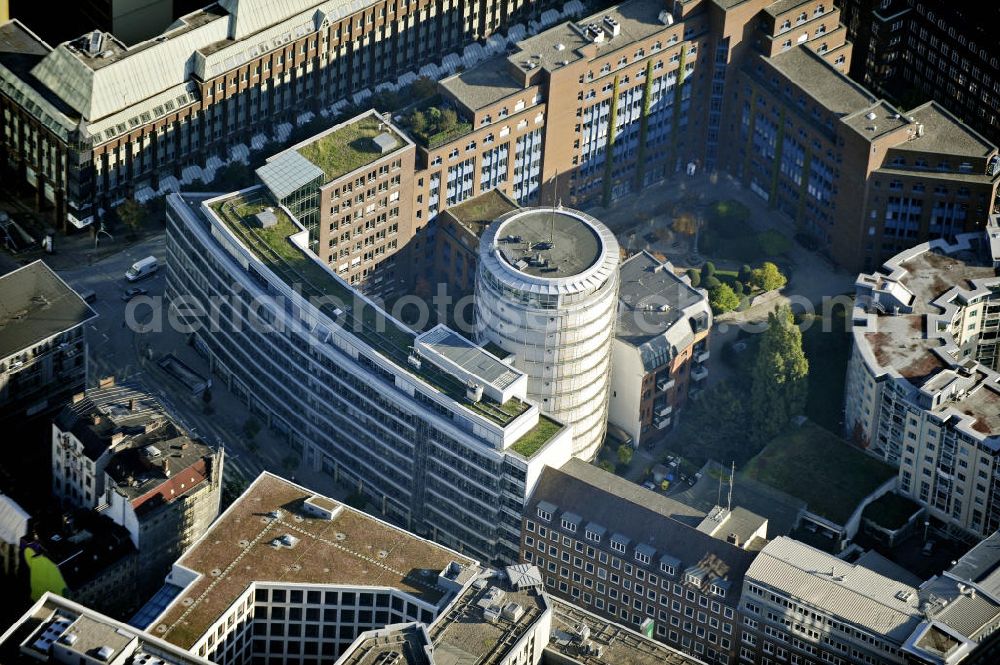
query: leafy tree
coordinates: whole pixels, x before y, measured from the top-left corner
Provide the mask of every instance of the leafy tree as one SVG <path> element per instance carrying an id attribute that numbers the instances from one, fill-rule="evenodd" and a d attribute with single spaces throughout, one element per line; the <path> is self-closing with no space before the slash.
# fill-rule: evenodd
<path id="1" fill-rule="evenodd" d="M 701 271 L 701 275 L 703 280 L 709 277 L 714 276 L 716 272 L 716 268 L 713 262 L 709 261 L 702 266 Z"/>
<path id="2" fill-rule="evenodd" d="M 701 281 L 701 277 L 699 271 L 693 268 L 692 268 L 687 271 L 687 275 L 691 283 L 691 286 L 696 288 L 700 285 Z"/>
<path id="3" fill-rule="evenodd" d="M 147 217 L 147 211 L 143 205 L 133 200 L 126 200 L 115 209 L 116 214 L 128 231 L 128 236 L 135 237 L 144 224 Z"/>
<path id="4" fill-rule="evenodd" d="M 738 276 L 739 280 L 745 284 L 751 284 L 753 276 L 753 271 L 750 265 L 744 264 L 740 268 Z"/>
<path id="5" fill-rule="evenodd" d="M 601 460 L 597 466 L 602 469 L 610 473 L 614 473 L 616 467 L 611 461 L 607 460 Z"/>
<path id="6" fill-rule="evenodd" d="M 753 284 L 764 291 L 769 291 L 783 287 L 787 282 L 787 278 L 783 275 L 775 264 L 771 262 L 765 262 L 758 268 L 753 270 L 752 279 Z"/>
<path id="7" fill-rule="evenodd" d="M 686 458 L 725 460 L 726 464 L 732 460 L 741 466 L 760 451 L 748 442 L 746 423 L 747 419 L 747 401 L 744 396 L 744 389 L 727 381 L 723 381 L 703 392 L 700 399 L 688 402 L 677 429 L 671 438 L 671 449 Z"/>
<path id="8" fill-rule="evenodd" d="M 408 123 L 412 131 L 417 134 L 422 134 L 426 131 L 427 125 L 427 119 L 423 112 L 415 109 L 409 117 Z"/>
<path id="9" fill-rule="evenodd" d="M 633 450 L 631 446 L 626 444 L 621 444 L 617 450 L 617 457 L 619 461 L 623 466 L 627 466 L 631 463 L 633 456 Z"/>
<path id="10" fill-rule="evenodd" d="M 730 285 L 734 293 L 738 296 L 744 295 L 744 287 L 743 283 L 737 280 L 733 280 Z"/>
<path id="11" fill-rule="evenodd" d="M 760 444 L 765 443 L 781 432 L 792 417 L 801 413 L 805 407 L 808 391 L 808 374 L 809 364 L 803 350 L 801 330 L 795 325 L 790 308 L 786 305 L 776 308 L 768 317 L 768 327 L 762 336 L 751 380 L 751 435 L 753 440 Z"/>
<path id="12" fill-rule="evenodd" d="M 446 108 L 441 111 L 441 117 L 439 129 L 439 132 L 445 132 L 450 131 L 456 127 L 458 123 L 458 119 L 456 111 L 450 108 Z"/>
<path id="13" fill-rule="evenodd" d="M 709 303 L 714 313 L 719 314 L 725 313 L 736 309 L 740 303 L 739 297 L 728 284 L 720 284 L 709 291 Z M 709 279 L 715 279 L 714 277 Z"/>
<path id="14" fill-rule="evenodd" d="M 713 275 L 703 276 L 702 282 L 704 287 L 710 291 L 720 286 L 722 283 L 717 277 Z"/>

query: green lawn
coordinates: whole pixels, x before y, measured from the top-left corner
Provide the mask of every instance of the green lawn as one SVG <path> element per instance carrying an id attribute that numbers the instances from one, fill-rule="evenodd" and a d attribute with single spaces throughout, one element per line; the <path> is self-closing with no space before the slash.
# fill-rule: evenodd
<path id="1" fill-rule="evenodd" d="M 805 501 L 809 510 L 838 524 L 843 524 L 866 496 L 896 474 L 894 468 L 854 448 L 822 427 L 812 423 L 807 423 L 800 427 L 794 427 L 772 441 L 741 471 L 740 475 L 753 479 Z"/>
<path id="2" fill-rule="evenodd" d="M 845 329 L 846 313 L 842 307 L 833 312 L 827 331 L 823 331 L 824 325 L 819 315 L 808 321 L 809 327 L 803 332 L 803 349 L 809 362 L 809 393 L 805 410 L 806 415 L 816 423 L 835 433 L 841 432 L 840 415 L 843 407 L 847 365 L 851 352 L 852 344 L 851 335 Z"/>
<path id="3" fill-rule="evenodd" d="M 385 127 L 377 118 L 369 116 L 334 131 L 298 149 L 301 155 L 324 171 L 327 182 L 364 166 L 384 156 L 371 139 L 382 133 L 388 133 L 397 139 L 397 147 L 402 147 L 403 141 L 392 130 Z"/>
<path id="4" fill-rule="evenodd" d="M 529 459 L 549 441 L 564 426 L 544 415 L 540 415 L 538 423 L 510 447 L 510 448 L 527 459 Z"/>
<path id="5" fill-rule="evenodd" d="M 863 513 L 864 517 L 889 530 L 895 530 L 905 525 L 910 517 L 921 507 L 911 499 L 889 492 L 867 506 Z"/>

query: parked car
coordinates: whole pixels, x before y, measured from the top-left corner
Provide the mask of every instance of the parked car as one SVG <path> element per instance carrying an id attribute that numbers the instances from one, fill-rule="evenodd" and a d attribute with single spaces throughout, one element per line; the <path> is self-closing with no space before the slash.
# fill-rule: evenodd
<path id="1" fill-rule="evenodd" d="M 655 492 L 656 486 L 652 481 L 645 481 L 643 485 L 643 487 L 647 488 L 645 489 L 654 490 Z"/>
<path id="2" fill-rule="evenodd" d="M 133 287 L 123 292 L 122 299 L 125 303 L 129 301 L 136 297 L 146 295 L 148 294 L 148 290 L 144 288 L 138 287 Z"/>
<path id="3" fill-rule="evenodd" d="M 923 556 L 931 556 L 934 550 L 936 542 L 933 540 L 928 540 L 924 545 L 921 552 Z"/>

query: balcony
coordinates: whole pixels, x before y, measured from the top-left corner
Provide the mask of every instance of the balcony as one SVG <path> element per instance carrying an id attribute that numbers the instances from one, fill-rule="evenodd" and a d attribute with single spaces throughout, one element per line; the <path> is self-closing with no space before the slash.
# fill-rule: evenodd
<path id="1" fill-rule="evenodd" d="M 668 416 L 672 413 L 673 407 L 670 405 L 665 405 L 660 407 L 655 410 L 655 415 L 659 417 L 663 417 Z"/>
<path id="2" fill-rule="evenodd" d="M 672 417 L 658 417 L 653 418 L 653 423 L 654 427 L 658 430 L 662 430 L 669 426 L 672 421 Z"/>
<path id="3" fill-rule="evenodd" d="M 656 390 L 659 392 L 664 392 L 674 387 L 676 381 L 671 377 L 665 376 L 657 379 L 656 384 Z"/>
<path id="4" fill-rule="evenodd" d="M 697 381 L 701 381 L 705 379 L 708 375 L 708 369 L 703 366 L 699 366 L 694 368 L 691 372 L 691 376 L 692 380 Z"/>

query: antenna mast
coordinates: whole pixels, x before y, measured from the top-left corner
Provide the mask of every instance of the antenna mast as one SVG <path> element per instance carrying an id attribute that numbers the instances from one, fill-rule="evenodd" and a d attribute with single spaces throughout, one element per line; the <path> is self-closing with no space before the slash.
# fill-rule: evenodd
<path id="1" fill-rule="evenodd" d="M 734 482 L 735 472 L 735 461 L 732 462 L 729 486 L 727 505 L 727 509 L 731 512 L 732 508 L 732 494 Z"/>

